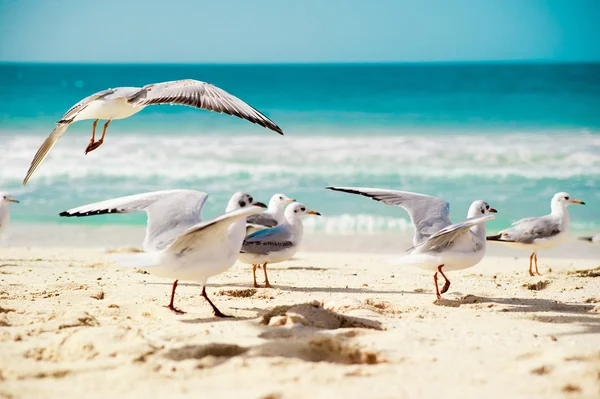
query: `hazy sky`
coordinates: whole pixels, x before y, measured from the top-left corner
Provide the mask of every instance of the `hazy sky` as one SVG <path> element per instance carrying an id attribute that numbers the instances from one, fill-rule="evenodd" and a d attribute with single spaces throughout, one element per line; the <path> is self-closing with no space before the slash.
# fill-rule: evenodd
<path id="1" fill-rule="evenodd" d="M 270 0 L 91 0 L 0 0 L 0 61 L 20 61 L 208 63 L 223 62 L 263 63 L 280 62 L 371 62 L 501 60 L 600 60 L 600 0 Z"/>

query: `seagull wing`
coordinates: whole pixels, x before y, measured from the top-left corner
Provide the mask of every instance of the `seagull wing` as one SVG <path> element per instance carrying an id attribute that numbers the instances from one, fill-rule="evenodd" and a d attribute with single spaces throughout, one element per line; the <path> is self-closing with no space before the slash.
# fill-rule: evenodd
<path id="1" fill-rule="evenodd" d="M 139 107 L 155 104 L 174 104 L 185 105 L 235 116 L 249 121 L 282 134 L 282 130 L 272 121 L 262 113 L 238 98 L 217 87 L 205 82 L 189 79 L 152 84 L 145 86 L 136 93 L 128 97 L 128 102 Z"/>
<path id="2" fill-rule="evenodd" d="M 174 240 L 174 242 L 165 249 L 166 252 L 181 256 L 187 251 L 224 245 L 229 239 L 229 228 L 232 223 L 239 219 L 262 212 L 262 208 L 254 206 L 250 206 L 226 213 L 207 221 L 202 222 L 190 228 Z M 239 252 L 239 248 L 234 249 Z"/>
<path id="3" fill-rule="evenodd" d="M 265 255 L 270 253 L 275 252 L 292 247 L 294 243 L 292 239 L 292 234 L 288 225 L 281 225 L 276 227 L 258 231 L 248 236 L 244 241 L 240 252 Z"/>
<path id="4" fill-rule="evenodd" d="M 417 245 L 422 242 L 429 237 L 452 223 L 449 217 L 449 203 L 439 198 L 421 194 L 409 192 L 393 190 L 372 188 L 354 187 L 327 187 L 327 189 L 362 195 L 384 203 L 389 205 L 402 207 L 408 212 L 415 229 L 413 244 Z"/>
<path id="5" fill-rule="evenodd" d="M 40 166 L 54 146 L 67 130 L 68 126 L 72 123 L 76 116 L 88 106 L 90 102 L 104 97 L 112 93 L 117 89 L 108 89 L 94 94 L 85 98 L 70 108 L 57 123 L 55 128 L 39 148 L 31 162 L 29 169 L 24 179 L 22 184 L 26 185 L 31 177 Z"/>
<path id="6" fill-rule="evenodd" d="M 474 217 L 449 225 L 432 235 L 423 243 L 418 247 L 422 251 L 439 251 L 445 249 L 451 245 L 464 234 L 472 234 L 471 227 L 484 222 L 495 219 L 495 215 L 486 215 L 484 216 Z"/>
<path id="7" fill-rule="evenodd" d="M 82 206 L 62 212 L 59 216 L 70 217 L 81 217 L 104 214 L 121 213 L 126 213 L 138 211 L 143 211 L 147 212 L 148 222 L 144 244 L 145 250 L 160 250 L 169 245 L 176 237 L 187 229 L 201 222 L 202 218 L 202 210 L 208 197 L 207 193 L 191 190 L 165 190 L 145 193 L 112 199 Z"/>

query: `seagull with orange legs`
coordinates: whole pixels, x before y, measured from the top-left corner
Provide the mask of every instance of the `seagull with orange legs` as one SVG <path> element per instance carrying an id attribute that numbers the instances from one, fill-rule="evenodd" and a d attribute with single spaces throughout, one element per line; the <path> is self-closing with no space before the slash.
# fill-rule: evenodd
<path id="1" fill-rule="evenodd" d="M 326 187 L 331 190 L 362 195 L 389 205 L 400 206 L 408 212 L 414 227 L 413 247 L 409 249 L 409 255 L 399 259 L 397 263 L 408 264 L 435 272 L 433 276 L 437 299 L 442 299 L 441 295 L 448 291 L 451 281 L 446 277 L 445 272 L 466 269 L 478 264 L 486 253 L 486 233 L 485 222 L 496 218 L 491 213 L 497 212 L 484 201 L 479 200 L 472 203 L 467 214 L 467 219 L 453 224 L 449 217 L 449 203 L 441 199 L 423 194 L 392 190 L 372 188 L 344 187 Z M 441 292 L 438 285 L 438 272 L 444 278 L 445 282 Z"/>
<path id="2" fill-rule="evenodd" d="M 310 210 L 304 205 L 296 202 L 291 204 L 285 209 L 284 220 L 279 226 L 273 228 L 260 230 L 246 237 L 243 243 L 238 259 L 243 263 L 252 264 L 253 270 L 253 279 L 254 287 L 259 287 L 256 280 L 256 269 L 261 263 L 265 279 L 265 287 L 271 288 L 267 273 L 267 263 L 279 263 L 290 259 L 297 251 L 303 236 L 303 229 L 302 218 L 307 215 L 321 215 L 318 211 Z"/>
<path id="3" fill-rule="evenodd" d="M 257 110 L 240 99 L 215 86 L 205 82 L 188 79 L 146 85 L 142 88 L 134 87 L 122 87 L 100 91 L 85 98 L 70 108 L 57 123 L 55 128 L 38 150 L 32 161 L 23 183 L 25 185 L 72 123 L 84 120 L 93 120 L 91 140 L 85 150 L 85 154 L 95 150 L 103 143 L 108 126 L 112 120 L 127 118 L 139 112 L 147 106 L 157 104 L 172 104 L 184 105 L 239 117 L 283 135 L 282 130 L 274 122 Z M 106 119 L 100 140 L 96 141 L 95 137 L 97 122 Z"/>
<path id="4" fill-rule="evenodd" d="M 568 237 L 568 233 L 570 224 L 570 217 L 566 207 L 572 204 L 578 204 L 585 205 L 583 201 L 574 199 L 571 195 L 565 192 L 559 192 L 552 197 L 551 204 L 551 213 L 546 216 L 525 218 L 513 223 L 511 228 L 500 231 L 499 234 L 487 237 L 487 241 L 496 241 L 505 243 L 510 247 L 532 251 L 529 260 L 529 275 L 534 277 L 533 266 L 535 262 L 535 274 L 541 275 L 538 268 L 537 257 L 537 251 L 554 247 L 565 241 Z"/>
<path id="5" fill-rule="evenodd" d="M 60 213 L 64 217 L 82 217 L 105 214 L 116 214 L 143 211 L 147 213 L 147 225 L 146 234 L 143 244 L 144 252 L 159 252 L 165 250 L 182 234 L 202 222 L 202 211 L 209 194 L 197 191 L 180 189 L 157 191 L 137 194 L 94 203 L 77 207 Z M 246 193 L 238 192 L 231 197 L 227 205 L 226 211 L 231 211 L 251 205 L 266 208 L 263 203 L 254 201 L 253 197 Z M 184 313 L 174 307 L 175 294 L 178 283 L 178 279 L 173 282 L 169 305 L 165 307 L 176 313 Z"/>

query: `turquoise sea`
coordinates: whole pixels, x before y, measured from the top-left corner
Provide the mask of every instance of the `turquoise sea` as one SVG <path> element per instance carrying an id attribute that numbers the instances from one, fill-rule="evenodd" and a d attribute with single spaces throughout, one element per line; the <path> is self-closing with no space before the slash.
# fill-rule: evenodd
<path id="1" fill-rule="evenodd" d="M 463 219 L 472 200 L 485 199 L 500 212 L 490 226 L 494 231 L 521 217 L 546 214 L 553 193 L 566 190 L 589 205 L 570 207 L 573 230 L 600 231 L 600 64 L 511 64 L 283 65 L 112 65 L 0 64 L 0 189 L 13 193 L 22 203 L 12 207 L 14 222 L 89 224 L 145 224 L 144 214 L 116 215 L 75 219 L 58 218 L 58 213 L 73 206 L 134 193 L 173 188 L 192 188 L 211 194 L 205 215 L 209 217 L 223 211 L 228 197 L 235 191 L 248 191 L 264 202 L 276 191 L 292 196 L 325 215 L 306 219 L 308 228 L 334 233 L 411 230 L 407 213 L 364 198 L 323 190 L 328 185 L 365 186 L 392 188 L 439 196 L 450 201 L 453 220 Z M 111 123 L 104 145 L 86 157 L 83 152 L 90 138 L 92 120 L 73 124 L 26 188 L 19 187 L 34 153 L 66 110 L 85 96 L 109 87 L 132 86 L 184 78 L 208 81 L 245 100 L 275 121 L 285 131 L 285 137 L 236 118 L 178 106 L 153 106 L 130 118 Z"/>

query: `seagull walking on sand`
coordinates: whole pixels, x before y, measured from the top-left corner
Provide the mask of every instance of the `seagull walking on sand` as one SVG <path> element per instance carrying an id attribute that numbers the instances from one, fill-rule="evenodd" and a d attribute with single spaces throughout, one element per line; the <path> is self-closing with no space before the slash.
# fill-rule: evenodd
<path id="1" fill-rule="evenodd" d="M 19 203 L 19 201 L 14 198 L 6 193 L 0 192 L 0 236 L 7 227 L 10 221 L 10 216 L 9 203 Z"/>
<path id="2" fill-rule="evenodd" d="M 283 194 L 276 194 L 271 197 L 269 202 L 267 211 L 256 215 L 253 215 L 247 218 L 247 228 L 246 233 L 249 234 L 264 229 L 275 227 L 282 223 L 285 220 L 284 213 L 285 206 L 290 203 L 296 201 L 292 198 L 290 198 Z"/>
<path id="3" fill-rule="evenodd" d="M 199 282 L 203 285 L 202 296 L 212 305 L 215 316 L 224 317 L 207 297 L 205 287 L 207 278 L 223 272 L 233 265 L 235 258 L 231 261 L 231 250 L 237 248 L 238 253 L 244 237 L 245 217 L 238 217 L 234 211 L 250 207 L 254 210 L 248 214 L 258 213 L 267 206 L 259 202 L 255 202 L 249 194 L 238 192 L 230 198 L 226 214 L 202 223 L 202 208 L 208 196 L 204 193 L 190 190 L 168 190 L 141 194 L 109 200 L 76 208 L 63 212 L 60 216 L 88 216 L 97 214 L 122 213 L 143 210 L 148 214 L 148 223 L 144 245 L 145 253 L 118 255 L 112 257 L 119 263 L 140 268 L 159 276 L 175 278 L 172 288 L 170 303 L 166 307 L 176 313 L 185 313 L 175 308 L 174 301 L 178 280 L 190 280 Z"/>
<path id="4" fill-rule="evenodd" d="M 245 238 L 238 258 L 242 263 L 252 264 L 253 270 L 253 279 L 254 287 L 259 287 L 256 280 L 256 269 L 261 263 L 265 279 L 265 287 L 270 288 L 267 272 L 267 264 L 282 262 L 290 259 L 297 251 L 303 236 L 303 225 L 301 219 L 307 215 L 322 215 L 318 212 L 313 210 L 309 210 L 306 206 L 300 203 L 293 203 L 286 208 L 283 222 L 279 225 L 275 227 L 261 230 L 253 233 Z"/>
<path id="5" fill-rule="evenodd" d="M 496 218 L 491 213 L 497 213 L 495 209 L 491 208 L 487 202 L 480 200 L 472 202 L 467 215 L 467 219 L 453 224 L 449 217 L 449 203 L 439 198 L 416 193 L 373 188 L 337 187 L 326 187 L 331 190 L 362 195 L 384 203 L 390 205 L 402 207 L 408 212 L 414 227 L 413 247 L 409 249 L 409 255 L 401 259 L 402 263 L 414 265 L 426 270 L 434 271 L 434 282 L 437 299 L 442 299 L 441 294 L 447 292 L 450 286 L 450 282 L 444 272 L 466 269 L 479 263 L 485 254 L 486 250 L 486 233 L 485 222 Z M 444 278 L 445 284 L 440 292 L 438 285 L 438 272 Z"/>
<path id="6" fill-rule="evenodd" d="M 83 120 L 93 120 L 91 140 L 85 150 L 86 154 L 98 148 L 103 143 L 108 125 L 112 120 L 127 118 L 139 112 L 147 106 L 155 104 L 172 104 L 184 105 L 239 117 L 279 133 L 283 134 L 282 130 L 274 122 L 257 110 L 240 99 L 215 86 L 205 82 L 189 79 L 150 84 L 141 88 L 133 87 L 120 87 L 101 91 L 85 98 L 70 108 L 57 123 L 55 128 L 38 150 L 23 181 L 23 185 L 26 184 L 70 125 L 71 123 Z M 97 142 L 95 139 L 96 125 L 100 119 L 106 120 L 101 137 Z"/>
<path id="7" fill-rule="evenodd" d="M 540 275 L 537 260 L 537 251 L 541 249 L 546 249 L 554 247 L 567 240 L 570 223 L 570 217 L 566 207 L 572 204 L 577 204 L 586 205 L 583 201 L 574 199 L 571 195 L 565 192 L 559 192 L 552 197 L 551 204 L 551 213 L 545 216 L 524 218 L 512 224 L 510 228 L 500 231 L 499 234 L 487 237 L 487 241 L 496 241 L 505 243 L 514 248 L 532 251 L 529 261 L 529 272 L 530 276 L 534 276 L 531 263 L 535 262 L 535 274 Z"/>

